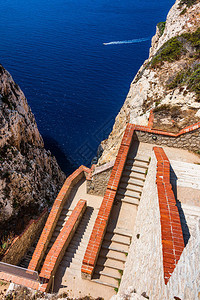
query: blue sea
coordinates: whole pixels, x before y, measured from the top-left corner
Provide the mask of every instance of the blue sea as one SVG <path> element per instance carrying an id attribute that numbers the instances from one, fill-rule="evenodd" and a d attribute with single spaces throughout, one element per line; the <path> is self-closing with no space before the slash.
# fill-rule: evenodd
<path id="1" fill-rule="evenodd" d="M 8 70 L 24 92 L 35 116 L 40 132 L 44 139 L 46 147 L 55 155 L 62 169 L 68 174 L 81 164 L 90 166 L 91 159 L 95 156 L 98 146 L 103 139 L 107 138 L 112 128 L 116 116 L 124 102 L 129 89 L 130 84 L 142 63 L 148 56 L 150 44 L 150 39 L 155 33 L 156 24 L 161 21 L 165 21 L 168 11 L 175 1 L 171 0 L 150 1 L 145 0 L 10 0 L 3 0 L 1 4 L 0 33 L 0 63 Z"/>

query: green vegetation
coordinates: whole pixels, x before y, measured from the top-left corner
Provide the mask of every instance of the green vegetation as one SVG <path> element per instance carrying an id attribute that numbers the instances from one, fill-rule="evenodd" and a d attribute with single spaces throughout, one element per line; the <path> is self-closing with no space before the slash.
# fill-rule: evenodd
<path id="1" fill-rule="evenodd" d="M 169 40 L 164 44 L 153 58 L 151 62 L 151 66 L 154 67 L 155 67 L 162 64 L 163 60 L 164 61 L 172 62 L 179 59 L 182 53 L 183 49 L 183 43 L 180 41 L 179 41 L 177 37 L 174 37 Z"/>
<path id="2" fill-rule="evenodd" d="M 187 9 L 188 8 L 184 8 L 181 12 L 180 15 L 184 15 L 186 13 Z"/>
<path id="3" fill-rule="evenodd" d="M 187 40 L 187 42 L 189 42 L 194 48 L 195 46 L 195 49 L 197 53 L 197 55 L 195 55 L 200 57 L 200 26 L 195 32 L 191 33 L 185 33 L 180 36 Z"/>
<path id="4" fill-rule="evenodd" d="M 187 90 L 191 92 L 195 92 L 196 94 L 196 99 L 199 103 L 200 101 L 200 64 L 198 64 L 193 66 L 192 66 L 186 70 L 184 70 L 178 73 L 171 83 L 168 86 L 169 89 L 173 89 L 179 86 L 186 86 Z"/>
<path id="5" fill-rule="evenodd" d="M 117 294 L 118 291 L 118 288 L 114 288 L 114 290 Z"/>
<path id="6" fill-rule="evenodd" d="M 157 24 L 158 30 L 159 28 L 160 38 L 163 34 L 165 29 L 166 21 L 164 22 L 160 22 Z"/>
<path id="7" fill-rule="evenodd" d="M 119 272 L 122 277 L 123 275 L 123 270 L 118 270 L 118 272 Z"/>
<path id="8" fill-rule="evenodd" d="M 159 106 L 154 109 L 154 112 L 166 114 L 166 113 L 171 115 L 172 119 L 176 119 L 176 118 L 181 116 L 181 110 L 179 106 L 173 106 L 169 104 L 164 104 Z"/>
<path id="9" fill-rule="evenodd" d="M 118 285 L 119 287 L 121 283 L 121 279 L 117 279 L 118 283 Z"/>
<path id="10" fill-rule="evenodd" d="M 190 7 L 195 4 L 199 2 L 199 0 L 181 0 L 179 4 L 179 8 L 180 8 L 184 5 L 187 5 L 185 6 Z"/>
<path id="11" fill-rule="evenodd" d="M 172 62 L 180 59 L 181 55 L 182 55 L 188 52 L 189 52 L 192 59 L 192 57 L 195 59 L 200 58 L 200 26 L 195 32 L 191 33 L 185 33 L 177 37 L 174 37 L 167 41 L 158 51 L 152 59 L 150 63 L 151 67 L 157 67 L 161 66 L 164 61 Z M 188 44 L 194 48 L 192 50 L 188 50 Z"/>

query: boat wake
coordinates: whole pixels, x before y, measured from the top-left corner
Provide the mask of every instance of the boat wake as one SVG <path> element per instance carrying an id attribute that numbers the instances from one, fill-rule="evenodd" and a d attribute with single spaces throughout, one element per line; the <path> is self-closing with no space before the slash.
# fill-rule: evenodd
<path id="1" fill-rule="evenodd" d="M 127 44 L 131 44 L 144 42 L 150 40 L 150 37 L 146 38 L 144 38 L 129 40 L 120 41 L 116 41 L 105 43 L 102 44 L 104 45 L 114 45 Z"/>

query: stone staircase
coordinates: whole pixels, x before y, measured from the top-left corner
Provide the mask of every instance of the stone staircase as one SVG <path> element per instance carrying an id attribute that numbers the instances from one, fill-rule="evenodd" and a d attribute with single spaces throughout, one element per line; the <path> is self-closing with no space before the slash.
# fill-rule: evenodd
<path id="1" fill-rule="evenodd" d="M 26 257 L 23 257 L 19 264 L 20 267 L 27 269 L 31 259 L 34 252 L 39 239 L 39 237 L 38 237 L 34 244 L 31 246 L 25 256 Z"/>
<path id="2" fill-rule="evenodd" d="M 66 222 L 71 214 L 73 210 L 72 205 L 75 206 L 73 202 L 70 208 L 68 203 L 67 203 L 64 205 L 59 218 L 57 222 L 57 224 L 55 228 L 50 241 L 47 248 L 44 256 L 40 265 L 39 272 L 40 272 L 47 255 L 52 246 L 59 234 Z"/>
<path id="3" fill-rule="evenodd" d="M 132 234 L 134 225 L 133 220 L 136 215 L 142 192 L 150 161 L 149 156 L 138 156 L 134 157 L 133 153 L 130 150 L 122 175 L 111 214 L 108 224 L 106 233 L 104 237 L 99 255 L 97 261 L 92 280 L 92 282 L 111 287 L 117 291 L 120 284 L 123 273 L 126 260 L 131 242 Z"/>
<path id="4" fill-rule="evenodd" d="M 74 275 L 80 275 L 81 269 L 81 265 L 86 248 L 89 241 L 90 235 L 94 225 L 98 212 L 98 210 L 88 206 L 74 235 L 67 249 L 61 262 L 59 268 L 61 272 L 61 268 L 62 269 L 73 274 Z"/>

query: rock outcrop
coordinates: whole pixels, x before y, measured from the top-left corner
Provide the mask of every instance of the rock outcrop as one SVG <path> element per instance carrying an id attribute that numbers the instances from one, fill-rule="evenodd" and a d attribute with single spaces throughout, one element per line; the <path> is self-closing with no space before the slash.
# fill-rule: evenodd
<path id="1" fill-rule="evenodd" d="M 113 160 L 116 156 L 127 122 L 143 125 L 147 125 L 149 116 L 150 110 L 154 109 L 154 128 L 176 132 L 184 127 L 200 120 L 200 26 L 200 0 L 177 0 L 169 12 L 166 21 L 158 24 L 156 34 L 152 39 L 152 44 L 149 57 L 144 63 L 139 70 L 131 84 L 130 89 L 124 104 L 116 118 L 113 129 L 107 140 L 102 141 L 103 153 L 98 163 L 100 165 Z"/>
<path id="2" fill-rule="evenodd" d="M 38 130 L 34 117 L 23 93 L 17 84 L 13 80 L 10 74 L 0 65 L 0 229 L 15 230 L 22 228 L 24 223 L 28 220 L 30 216 L 37 215 L 41 210 L 55 199 L 57 193 L 65 180 L 65 175 L 61 170 L 57 163 L 56 159 L 51 155 L 50 151 L 45 150 L 43 140 Z"/>

